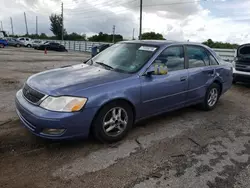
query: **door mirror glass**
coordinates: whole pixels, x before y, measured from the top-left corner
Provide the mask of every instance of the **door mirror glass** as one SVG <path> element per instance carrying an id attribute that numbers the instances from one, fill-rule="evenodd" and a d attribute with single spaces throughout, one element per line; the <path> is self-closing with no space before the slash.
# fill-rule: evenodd
<path id="1" fill-rule="evenodd" d="M 164 64 L 155 62 L 155 63 L 152 64 L 148 69 L 145 74 L 145 75 L 149 76 L 154 75 L 167 75 L 168 73 L 168 69 L 166 65 Z"/>

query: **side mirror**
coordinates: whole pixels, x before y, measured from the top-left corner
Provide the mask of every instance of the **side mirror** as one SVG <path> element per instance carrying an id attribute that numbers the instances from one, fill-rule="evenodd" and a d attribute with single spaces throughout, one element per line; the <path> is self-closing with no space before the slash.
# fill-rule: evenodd
<path id="1" fill-rule="evenodd" d="M 90 58 L 84 61 L 83 60 L 83 64 L 85 64 L 92 58 Z"/>
<path id="2" fill-rule="evenodd" d="M 145 76 L 158 75 L 164 75 L 168 74 L 168 70 L 167 66 L 162 64 L 161 64 L 156 63 L 152 64 L 144 74 Z"/>
<path id="3" fill-rule="evenodd" d="M 150 76 L 156 73 L 155 72 L 154 66 L 151 65 L 143 75 L 146 76 Z"/>

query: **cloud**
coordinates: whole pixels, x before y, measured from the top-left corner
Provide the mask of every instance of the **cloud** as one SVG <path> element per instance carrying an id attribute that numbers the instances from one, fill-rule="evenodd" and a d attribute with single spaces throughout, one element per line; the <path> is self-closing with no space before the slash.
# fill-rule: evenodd
<path id="1" fill-rule="evenodd" d="M 250 10 L 249 12 L 250 2 L 247 0 L 242 0 L 240 4 L 238 0 L 209 0 L 202 2 L 187 0 L 143 0 L 143 32 L 152 31 L 158 32 L 163 34 L 165 38 L 172 40 L 189 40 L 201 42 L 210 38 L 217 41 L 224 41 L 240 43 L 250 42 L 250 35 L 248 34 L 250 29 L 249 22 Z M 69 32 L 74 32 L 90 34 L 101 32 L 111 33 L 114 24 L 116 27 L 116 32 L 121 34 L 128 39 L 132 38 L 132 32 L 135 27 L 135 36 L 138 37 L 139 23 L 139 1 L 135 0 L 95 0 L 64 0 L 65 29 Z M 43 32 L 48 34 L 52 34 L 49 30 L 50 25 L 48 16 L 52 13 L 60 14 L 61 8 L 61 0 L 0 0 L 1 4 L 0 11 L 1 12 L 0 19 L 3 21 L 4 29 L 10 32 L 10 25 L 9 16 L 13 18 L 15 33 L 25 34 L 25 29 L 23 12 L 26 12 L 29 29 L 30 34 L 35 32 L 35 17 L 38 16 L 39 24 L 39 33 Z"/>

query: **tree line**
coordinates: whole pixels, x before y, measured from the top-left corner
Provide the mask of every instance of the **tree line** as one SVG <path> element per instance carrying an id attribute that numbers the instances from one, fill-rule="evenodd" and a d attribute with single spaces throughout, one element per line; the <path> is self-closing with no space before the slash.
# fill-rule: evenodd
<path id="1" fill-rule="evenodd" d="M 34 34 L 19 36 L 17 35 L 13 36 L 9 35 L 12 37 L 28 37 L 34 39 L 42 39 L 47 40 L 45 39 L 56 40 L 61 40 L 62 36 L 62 19 L 61 15 L 53 14 L 49 17 L 50 21 L 50 29 L 54 35 L 55 36 L 48 36 L 44 33 L 42 33 L 38 35 Z M 88 38 L 87 38 L 85 34 L 79 34 L 75 32 L 68 34 L 66 30 L 64 28 L 63 35 L 64 40 L 68 40 L 87 41 L 85 40 L 96 42 L 107 42 L 112 43 L 113 41 L 113 34 L 108 34 L 101 32 Z M 206 41 L 202 43 L 212 48 L 216 48 L 233 49 L 237 48 L 240 45 L 236 44 L 227 43 L 219 42 L 215 42 L 211 40 L 213 39 L 209 39 Z M 146 32 L 142 34 L 142 40 L 147 40 L 145 39 L 152 40 L 166 40 L 163 36 L 162 34 L 153 32 Z M 124 40 L 123 36 L 119 34 L 115 34 L 114 37 L 114 41 L 115 43 Z"/>

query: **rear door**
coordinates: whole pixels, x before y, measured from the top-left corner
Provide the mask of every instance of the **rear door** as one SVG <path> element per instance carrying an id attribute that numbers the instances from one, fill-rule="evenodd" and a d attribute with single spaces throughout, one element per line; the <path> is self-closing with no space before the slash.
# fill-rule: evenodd
<path id="1" fill-rule="evenodd" d="M 210 62 L 209 52 L 203 47 L 202 46 L 194 45 L 186 45 L 186 51 L 188 62 L 188 88 L 187 101 L 187 105 L 198 102 L 204 98 L 206 93 L 207 87 L 214 80 L 215 72 L 215 67 L 213 66 L 209 66 Z"/>

